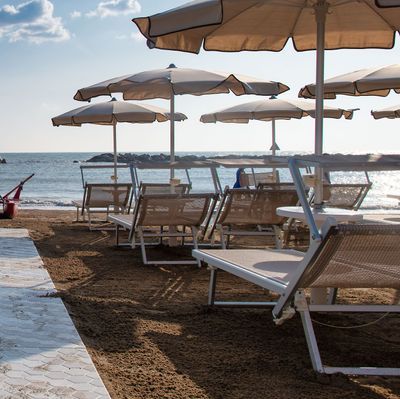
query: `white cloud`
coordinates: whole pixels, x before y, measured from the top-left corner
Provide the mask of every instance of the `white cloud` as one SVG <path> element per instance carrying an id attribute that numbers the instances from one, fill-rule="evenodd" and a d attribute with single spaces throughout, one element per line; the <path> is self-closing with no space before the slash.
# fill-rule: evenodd
<path id="1" fill-rule="evenodd" d="M 145 36 L 144 36 L 139 32 L 134 32 L 131 34 L 131 38 L 136 41 L 139 42 L 144 42 L 146 40 Z"/>
<path id="2" fill-rule="evenodd" d="M 141 8 L 140 3 L 136 0 L 104 0 L 98 4 L 96 9 L 87 13 L 86 16 L 91 17 L 98 17 L 103 18 L 111 16 L 127 15 L 136 13 L 140 12 Z"/>
<path id="3" fill-rule="evenodd" d="M 47 41 L 62 41 L 70 39 L 70 34 L 67 29 L 63 26 L 61 18 L 53 16 L 54 6 L 49 0 L 31 0 L 16 6 L 12 5 L 6 5 L 0 8 L 0 38 L 5 37 L 11 42 L 19 41 L 23 40 L 38 44 Z"/>
<path id="4" fill-rule="evenodd" d="M 79 11 L 74 11 L 70 13 L 70 17 L 73 19 L 80 18 L 82 15 L 83 14 Z"/>
<path id="5" fill-rule="evenodd" d="M 119 34 L 115 36 L 115 39 L 120 40 L 126 40 L 133 39 L 134 41 L 141 42 L 145 41 L 146 39 L 142 34 L 138 32 L 134 32 L 129 35 L 123 34 Z"/>

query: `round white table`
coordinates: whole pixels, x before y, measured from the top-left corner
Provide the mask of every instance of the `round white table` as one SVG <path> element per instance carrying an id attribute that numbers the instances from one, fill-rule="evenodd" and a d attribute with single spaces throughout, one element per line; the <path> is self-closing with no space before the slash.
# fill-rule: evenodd
<path id="1" fill-rule="evenodd" d="M 311 209 L 316 225 L 319 227 L 325 222 L 328 217 L 332 217 L 338 222 L 357 222 L 363 220 L 363 214 L 357 211 L 348 210 L 339 208 L 327 208 L 318 209 L 316 210 L 312 208 Z M 280 207 L 276 209 L 277 215 L 301 220 L 306 221 L 305 213 L 301 206 L 289 206 L 285 207 Z"/>
<path id="2" fill-rule="evenodd" d="M 363 214 L 357 211 L 348 210 L 339 208 L 327 208 L 315 209 L 311 208 L 312 214 L 318 229 L 321 227 L 328 217 L 332 217 L 338 222 L 358 222 L 363 220 Z M 285 207 L 280 207 L 276 209 L 277 215 L 300 220 L 307 222 L 303 208 L 300 206 L 289 206 Z M 327 290 L 323 288 L 311 288 L 311 304 L 323 304 L 327 303 Z"/>

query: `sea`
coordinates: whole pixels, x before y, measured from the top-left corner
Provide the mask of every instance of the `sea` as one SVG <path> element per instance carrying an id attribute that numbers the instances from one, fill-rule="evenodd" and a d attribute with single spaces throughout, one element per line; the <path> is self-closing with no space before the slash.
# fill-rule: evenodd
<path id="1" fill-rule="evenodd" d="M 0 165 L 0 194 L 4 195 L 15 187 L 21 181 L 33 173 L 33 178 L 26 182 L 21 197 L 21 208 L 38 209 L 73 209 L 72 200 L 82 199 L 84 182 L 106 183 L 111 181 L 112 169 L 95 169 L 83 168 L 83 177 L 81 171 L 81 165 L 96 165 L 85 162 L 99 153 L 76 153 L 6 153 L 1 156 L 6 159 L 6 163 Z M 399 202 L 395 199 L 388 198 L 387 194 L 400 194 L 400 171 L 386 171 L 382 172 L 369 172 L 369 178 L 373 184 L 361 208 L 365 211 L 375 212 L 400 211 Z M 193 169 L 190 173 L 193 188 L 192 192 L 213 192 L 213 185 L 211 175 L 208 169 Z M 332 182 L 347 183 L 365 182 L 366 178 L 363 172 L 334 172 L 331 176 Z M 168 182 L 168 171 L 144 170 L 139 173 L 139 180 L 149 182 Z M 222 187 L 227 185 L 232 187 L 235 181 L 236 169 L 217 168 Z M 231 154 L 247 156 L 252 155 L 260 155 L 264 153 L 225 153 L 221 152 L 197 153 L 191 153 L 193 155 L 211 157 Z M 123 168 L 118 170 L 118 182 L 131 182 L 131 176 L 129 168 Z M 281 181 L 291 181 L 290 172 L 286 169 L 280 169 Z M 176 176 L 184 182 L 186 178 L 183 171 L 176 171 Z M 293 155 L 293 153 L 284 152 L 280 155 Z M 189 155 L 189 153 L 177 153 L 177 155 Z"/>

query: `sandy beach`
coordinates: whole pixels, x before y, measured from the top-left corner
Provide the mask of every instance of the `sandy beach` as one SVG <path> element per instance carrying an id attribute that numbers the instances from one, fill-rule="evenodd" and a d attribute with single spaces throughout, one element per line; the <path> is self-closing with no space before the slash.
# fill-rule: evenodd
<path id="1" fill-rule="evenodd" d="M 174 398 L 234 398 L 400 398 L 400 379 L 385 377 L 362 377 L 352 378 L 341 375 L 321 376 L 312 370 L 300 320 L 298 316 L 278 327 L 273 324 L 269 309 L 225 309 L 209 310 L 206 305 L 209 273 L 205 267 L 200 269 L 192 265 L 143 266 L 139 249 L 115 248 L 113 231 L 89 231 L 85 223 L 75 221 L 75 211 L 54 211 L 22 210 L 15 220 L 1 220 L 0 227 L 23 227 L 28 229 L 33 240 L 102 378 L 113 399 Z M 397 315 L 388 315 L 380 321 L 363 328 L 341 329 L 317 326 L 317 334 L 326 363 L 336 365 L 375 365 L 400 368 L 400 321 Z M 217 290 L 224 299 L 265 299 L 267 294 L 260 289 L 226 274 L 221 274 Z M 353 326 L 370 323 L 379 318 L 377 314 L 363 315 L 348 314 L 344 316 L 314 316 L 319 321 L 339 326 Z M 353 302 L 362 294 L 369 299 L 391 300 L 393 294 L 390 290 L 374 291 L 342 290 L 339 300 Z M 152 256 L 176 257 L 178 249 L 159 248 L 151 251 Z"/>

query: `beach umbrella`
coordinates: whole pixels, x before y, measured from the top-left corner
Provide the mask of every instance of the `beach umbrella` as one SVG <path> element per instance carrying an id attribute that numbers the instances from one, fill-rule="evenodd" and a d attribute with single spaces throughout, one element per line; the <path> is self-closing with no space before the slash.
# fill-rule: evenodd
<path id="1" fill-rule="evenodd" d="M 151 16 L 132 19 L 146 39 L 150 48 L 177 50 L 198 53 L 202 47 L 206 50 L 233 52 L 246 50 L 253 51 L 281 51 L 290 38 L 293 42 L 294 48 L 299 51 L 316 49 L 316 85 L 315 154 L 321 154 L 323 149 L 323 103 L 324 53 L 325 49 L 355 48 L 392 48 L 394 44 L 394 33 L 400 29 L 400 8 L 387 9 L 377 7 L 373 0 L 279 0 L 195 0 L 185 5 Z M 315 203 L 319 204 L 322 199 L 321 170 L 317 170 L 317 179 L 318 185 Z"/>
<path id="2" fill-rule="evenodd" d="M 373 67 L 359 70 L 344 74 L 325 80 L 323 93 L 325 98 L 334 99 L 338 95 L 361 96 L 387 96 L 393 89 L 396 93 L 400 93 L 400 64 L 387 65 L 389 66 Z M 315 98 L 316 94 L 316 84 L 309 84 L 300 89 L 299 96 L 306 98 Z"/>
<path id="3" fill-rule="evenodd" d="M 170 113 L 174 115 L 175 96 L 184 94 L 201 95 L 224 93 L 232 92 L 237 95 L 251 94 L 260 95 L 276 95 L 288 90 L 287 86 L 281 83 L 240 75 L 222 72 L 215 72 L 185 68 L 178 68 L 172 64 L 168 68 L 146 71 L 107 80 L 78 90 L 74 97 L 75 100 L 86 101 L 94 97 L 116 93 L 122 93 L 125 100 L 140 100 L 161 98 L 170 100 Z M 174 118 L 170 119 L 170 158 L 171 164 L 175 159 L 175 129 Z M 171 168 L 171 178 L 174 172 Z"/>
<path id="4" fill-rule="evenodd" d="M 372 110 L 371 113 L 374 118 L 375 119 L 379 119 L 386 118 L 391 119 L 400 118 L 400 105 L 395 105 L 397 106 L 393 106 L 380 110 Z"/>
<path id="5" fill-rule="evenodd" d="M 217 122 L 234 123 L 247 123 L 251 120 L 268 121 L 272 121 L 272 145 L 270 149 L 274 156 L 279 147 L 276 142 L 276 130 L 275 121 L 280 120 L 299 119 L 308 116 L 315 118 L 315 102 L 311 101 L 295 99 L 279 99 L 273 96 L 269 99 L 258 100 L 237 105 L 214 112 L 202 115 L 199 120 L 204 123 L 213 123 Z M 352 118 L 354 109 L 348 110 L 325 106 L 324 109 L 324 117 L 339 119 L 344 116 L 347 120 Z"/>
<path id="6" fill-rule="evenodd" d="M 114 165 L 114 178 L 117 182 L 117 133 L 116 131 L 117 123 L 125 122 L 130 123 L 152 123 L 156 121 L 160 122 L 164 122 L 170 119 L 170 113 L 165 109 L 149 105 L 141 105 L 113 99 L 107 102 L 91 104 L 72 110 L 51 119 L 54 127 L 62 125 L 69 126 L 81 126 L 82 124 L 113 125 L 113 143 Z M 174 113 L 174 119 L 180 121 L 187 119 L 185 115 L 181 113 Z"/>

